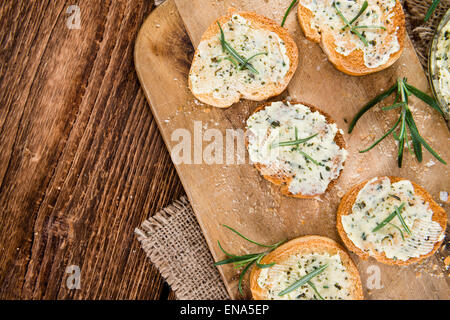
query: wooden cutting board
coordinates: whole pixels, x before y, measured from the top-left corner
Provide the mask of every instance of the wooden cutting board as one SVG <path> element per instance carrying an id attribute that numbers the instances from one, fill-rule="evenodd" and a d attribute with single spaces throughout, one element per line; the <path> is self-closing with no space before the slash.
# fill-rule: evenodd
<path id="1" fill-rule="evenodd" d="M 409 154 L 405 156 L 404 168 L 398 169 L 396 162 L 396 148 L 392 136 L 368 153 L 360 155 L 357 151 L 368 145 L 395 122 L 397 111 L 384 112 L 377 108 L 365 115 L 351 135 L 345 134 L 350 154 L 339 183 L 319 199 L 304 200 L 288 198 L 281 195 L 277 187 L 264 180 L 248 162 L 247 153 L 245 164 L 176 164 L 177 170 L 214 258 L 219 260 L 224 258 L 217 245 L 218 239 L 227 251 L 238 254 L 253 252 L 261 249 L 242 240 L 220 225 L 226 224 L 235 228 L 254 240 L 268 244 L 309 234 L 323 235 L 340 241 L 335 226 L 335 213 L 341 197 L 352 185 L 362 180 L 379 175 L 394 175 L 408 178 L 424 186 L 438 200 L 440 191 L 449 190 L 448 167 L 434 161 L 426 151 L 421 165 Z M 171 135 L 184 129 L 191 133 L 194 142 L 194 130 L 218 129 L 225 136 L 225 129 L 243 129 L 248 116 L 258 106 L 258 102 L 242 101 L 227 109 L 209 107 L 198 102 L 187 88 L 187 78 L 193 54 L 204 30 L 219 16 L 224 14 L 231 5 L 240 10 L 251 10 L 280 22 L 289 0 L 219 0 L 168 0 L 151 14 L 142 27 L 135 45 L 135 65 L 140 80 L 169 151 L 180 142 Z M 299 67 L 286 92 L 272 100 L 290 97 L 315 105 L 332 115 L 341 129 L 347 131 L 349 121 L 361 106 L 378 93 L 394 83 L 397 77 L 406 76 L 412 84 L 430 93 L 425 75 L 409 40 L 400 60 L 388 69 L 370 76 L 358 77 L 348 76 L 336 70 L 327 60 L 319 46 L 306 40 L 298 25 L 294 11 L 289 17 L 286 26 L 296 41 L 299 49 Z M 437 257 L 432 257 L 419 266 L 399 267 L 382 265 L 373 260 L 363 261 L 352 254 L 362 278 L 366 299 L 450 299 L 448 276 L 444 275 Z M 449 135 L 445 122 L 436 112 L 418 101 L 413 100 L 412 107 L 420 131 L 446 160 L 450 162 Z M 237 272 L 230 265 L 219 268 L 232 298 L 240 298 L 237 289 Z M 379 288 L 372 280 L 379 269 L 381 280 Z M 192 154 L 192 159 L 201 159 L 201 155 Z M 203 141 L 203 150 L 211 142 Z"/>

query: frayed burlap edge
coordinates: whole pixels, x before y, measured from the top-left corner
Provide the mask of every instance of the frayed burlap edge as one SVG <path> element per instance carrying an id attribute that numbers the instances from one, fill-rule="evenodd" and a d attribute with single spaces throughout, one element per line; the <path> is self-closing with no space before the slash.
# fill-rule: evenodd
<path id="1" fill-rule="evenodd" d="M 147 220 L 142 223 L 141 227 L 135 229 L 138 239 L 151 262 L 155 265 L 175 293 L 177 299 L 185 300 L 189 299 L 202 300 L 210 299 L 219 300 L 230 299 L 217 268 L 212 264 L 214 262 L 191 207 L 187 199 L 183 197 L 168 207 L 163 209 Z"/>

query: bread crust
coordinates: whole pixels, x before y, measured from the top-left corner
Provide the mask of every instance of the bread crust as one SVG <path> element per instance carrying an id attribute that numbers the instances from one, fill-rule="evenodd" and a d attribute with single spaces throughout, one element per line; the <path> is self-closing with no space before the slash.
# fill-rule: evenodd
<path id="1" fill-rule="evenodd" d="M 273 263 L 280 263 L 295 254 L 328 253 L 331 255 L 339 254 L 342 263 L 350 275 L 350 280 L 353 285 L 351 295 L 351 299 L 356 300 L 364 300 L 364 294 L 358 270 L 350 257 L 340 245 L 333 240 L 322 236 L 309 235 L 294 239 L 284 244 L 268 254 L 260 262 L 264 264 Z M 266 300 L 268 295 L 266 290 L 260 287 L 257 282 L 261 271 L 261 268 L 254 267 L 250 276 L 250 289 L 254 300 Z"/>
<path id="2" fill-rule="evenodd" d="M 280 189 L 282 194 L 286 196 L 298 198 L 307 199 L 314 198 L 321 194 L 308 195 L 298 194 L 294 194 L 289 191 L 289 184 L 293 178 L 282 174 L 282 173 L 274 175 L 266 175 L 262 174 L 263 170 L 267 167 L 263 164 L 259 163 L 253 163 L 254 167 L 259 171 L 263 178 L 273 183 L 273 184 L 281 186 Z M 310 104 L 302 102 L 294 101 L 288 101 L 292 105 L 297 104 L 301 104 L 307 106 L 313 112 L 318 112 L 325 117 L 327 123 L 332 124 L 336 122 L 325 112 Z M 339 130 L 338 130 L 335 136 L 334 140 L 337 145 L 342 149 L 346 149 L 346 144 L 343 136 Z M 328 191 L 336 184 L 339 179 L 341 175 L 343 170 L 341 170 L 338 177 L 330 181 L 324 193 Z M 250 116 L 257 112 L 262 110 L 271 105 L 274 102 L 268 102 L 263 104 L 254 110 Z M 248 136 L 246 133 L 246 145 L 248 151 Z M 288 103 L 285 99 L 283 103 Z M 342 165 L 345 166 L 345 160 Z"/>
<path id="3" fill-rule="evenodd" d="M 363 51 L 359 49 L 352 52 L 346 56 L 339 53 L 335 50 L 336 46 L 334 42 L 334 38 L 333 33 L 330 29 L 319 32 L 311 27 L 311 21 L 315 15 L 310 10 L 299 3 L 297 13 L 299 23 L 307 39 L 314 42 L 319 43 L 322 49 L 327 56 L 330 62 L 339 70 L 349 75 L 360 76 L 374 73 L 386 69 L 398 60 L 402 53 L 405 45 L 406 24 L 403 9 L 400 1 L 396 1 L 396 5 L 392 10 L 393 14 L 392 18 L 393 22 L 388 28 L 388 32 L 391 34 L 397 33 L 397 36 L 400 47 L 398 51 L 392 54 L 386 63 L 374 68 L 370 68 L 365 65 Z"/>
<path id="4" fill-rule="evenodd" d="M 236 12 L 233 11 L 219 18 L 211 24 L 202 36 L 201 41 L 205 41 L 218 36 L 220 30 L 217 24 L 218 21 L 221 25 L 229 21 L 234 14 L 238 14 L 247 20 L 251 21 L 256 28 L 267 30 L 275 33 L 284 41 L 286 49 L 286 54 L 289 58 L 290 63 L 288 71 L 282 81 L 277 84 L 271 83 L 266 85 L 263 90 L 253 93 L 239 93 L 226 99 L 220 99 L 214 98 L 212 93 L 206 94 L 195 94 L 192 88 L 191 75 L 193 71 L 193 67 L 196 63 L 198 48 L 195 52 L 188 78 L 188 85 L 191 91 L 198 100 L 210 105 L 221 108 L 226 108 L 237 102 L 242 98 L 255 101 L 261 101 L 280 94 L 285 90 L 297 68 L 298 64 L 298 49 L 296 44 L 286 29 L 281 27 L 274 21 L 264 16 L 251 12 L 244 12 L 246 11 Z"/>
<path id="5" fill-rule="evenodd" d="M 366 252 L 356 246 L 350 239 L 344 229 L 342 223 L 342 216 L 351 214 L 353 206 L 357 198 L 359 191 L 372 179 L 368 179 L 352 187 L 343 197 L 339 205 L 337 213 L 337 229 L 339 234 L 347 249 L 355 253 L 364 260 L 367 260 L 371 256 Z M 432 220 L 438 223 L 442 228 L 445 233 L 447 222 L 447 215 L 444 209 L 437 204 L 426 190 L 417 184 L 407 179 L 393 176 L 388 176 L 392 184 L 393 183 L 404 180 L 408 180 L 412 183 L 415 193 L 423 198 L 423 200 L 429 203 L 430 208 L 433 212 Z M 374 258 L 378 261 L 385 264 L 404 266 L 416 263 L 434 254 L 442 244 L 443 240 L 435 243 L 432 251 L 424 255 L 415 258 L 411 258 L 405 261 L 387 258 L 384 252 L 374 252 Z M 385 177 L 379 177 L 380 180 Z"/>

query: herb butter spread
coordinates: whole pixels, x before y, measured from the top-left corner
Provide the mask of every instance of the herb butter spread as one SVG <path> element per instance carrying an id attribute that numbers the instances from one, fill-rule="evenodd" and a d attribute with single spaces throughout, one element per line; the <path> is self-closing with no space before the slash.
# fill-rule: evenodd
<path id="1" fill-rule="evenodd" d="M 423 200 L 421 196 L 415 194 L 413 185 L 406 179 L 391 184 L 389 177 L 375 178 L 370 181 L 361 189 L 353 206 L 351 214 L 342 216 L 342 225 L 348 237 L 357 247 L 373 256 L 374 252 L 383 253 L 390 259 L 405 261 L 429 253 L 433 248 L 436 242 L 442 240 L 443 231 L 440 225 L 432 220 L 433 212 L 429 207 L 428 203 Z M 394 217 L 390 222 L 380 229 L 374 232 L 372 231 L 393 212 L 396 207 L 400 207 L 403 202 L 404 206 L 400 212 L 402 217 L 410 231 L 411 235 L 406 232 L 404 227 L 398 217 Z"/>
<path id="2" fill-rule="evenodd" d="M 325 299 L 351 299 L 351 287 L 350 276 L 342 262 L 339 254 L 333 255 L 326 253 L 312 253 L 303 255 L 304 254 L 293 255 L 284 261 L 269 268 L 262 269 L 258 278 L 257 282 L 259 286 L 267 291 L 267 296 L 269 300 L 280 299 L 289 299 L 287 300 L 299 299 L 310 300 L 319 298 L 313 288 L 308 283 L 282 296 L 278 296 L 279 293 L 306 275 L 318 268 L 327 264 L 329 265 L 324 271 L 310 280 L 320 295 Z"/>
<path id="3" fill-rule="evenodd" d="M 214 98 L 221 99 L 244 92 L 256 94 L 269 84 L 277 84 L 281 82 L 289 70 L 290 63 L 283 40 L 274 32 L 254 27 L 252 22 L 235 13 L 230 20 L 222 25 L 226 41 L 245 59 L 257 55 L 249 61 L 258 73 L 254 73 L 246 68 L 242 69 L 231 62 L 229 54 L 223 50 L 220 40 L 220 33 L 207 40 L 202 41 L 198 47 L 195 66 L 190 76 L 193 94 L 213 94 Z"/>
<path id="4" fill-rule="evenodd" d="M 397 37 L 397 27 L 392 23 L 393 10 L 396 4 L 396 0 L 369 0 L 367 8 L 361 16 L 354 22 L 353 26 L 375 26 L 387 28 L 385 30 L 378 28 L 362 28 L 357 30 L 367 39 L 368 45 L 366 46 L 357 35 L 350 32 L 348 28 L 341 30 L 345 25 L 344 21 L 338 14 L 332 3 L 340 10 L 345 18 L 349 21 L 358 14 L 365 0 L 300 0 L 301 5 L 308 9 L 315 15 L 311 22 L 311 28 L 320 32 L 328 32 L 333 34 L 335 42 L 335 50 L 342 55 L 347 56 L 355 50 L 362 50 L 364 54 L 364 62 L 366 67 L 371 68 L 375 68 L 388 62 L 391 55 L 401 49 Z"/>
<path id="5" fill-rule="evenodd" d="M 437 44 L 436 53 L 436 64 L 438 71 L 438 75 L 439 87 L 441 94 L 444 99 L 446 104 L 450 106 L 450 73 L 448 55 L 450 47 L 450 20 L 444 27 L 441 31 Z"/>
<path id="6" fill-rule="evenodd" d="M 288 184 L 289 190 L 292 194 L 315 195 L 324 193 L 332 180 L 338 178 L 347 154 L 346 150 L 338 146 L 334 140 L 338 129 L 336 124 L 327 122 L 325 117 L 317 111 L 313 112 L 306 105 L 275 102 L 252 115 L 247 121 L 248 150 L 251 162 L 264 165 L 260 172 L 264 175 L 281 176 L 290 178 Z M 306 142 L 295 145 L 285 146 L 276 146 L 281 142 L 287 142 L 306 138 L 316 135 Z"/>

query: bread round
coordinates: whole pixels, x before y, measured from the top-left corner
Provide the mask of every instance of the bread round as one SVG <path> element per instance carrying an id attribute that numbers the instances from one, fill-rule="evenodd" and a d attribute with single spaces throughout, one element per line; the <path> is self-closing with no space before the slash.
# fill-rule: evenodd
<path id="1" fill-rule="evenodd" d="M 342 216 L 351 214 L 353 206 L 361 189 L 372 179 L 369 179 L 352 187 L 343 197 L 339 205 L 337 213 L 337 230 L 342 240 L 348 249 L 356 254 L 362 259 L 367 260 L 371 255 L 367 252 L 365 252 L 354 244 L 345 231 L 342 222 Z M 413 186 L 415 194 L 420 196 L 425 202 L 428 202 L 429 206 L 433 213 L 432 220 L 438 223 L 444 232 L 447 224 L 447 215 L 444 209 L 437 204 L 426 190 L 417 184 L 409 180 Z M 373 252 L 373 257 L 378 261 L 390 265 L 399 265 L 403 266 L 416 263 L 434 254 L 438 249 L 442 243 L 443 239 L 441 241 L 435 242 L 433 249 L 426 254 L 414 258 L 410 258 L 405 261 L 399 259 L 395 260 L 390 258 L 387 258 L 385 252 Z M 400 181 L 409 179 L 390 176 L 389 177 L 391 184 Z M 378 179 L 384 178 L 383 176 Z"/>
<path id="2" fill-rule="evenodd" d="M 355 265 L 349 256 L 340 245 L 333 240 L 332 239 L 320 236 L 311 235 L 297 238 L 287 242 L 265 256 L 261 261 L 261 263 L 266 264 L 273 263 L 280 264 L 291 256 L 296 254 L 327 253 L 331 255 L 339 254 L 343 266 L 344 266 L 350 277 L 351 288 L 350 299 L 355 300 L 363 300 L 364 296 L 359 273 Z M 269 297 L 267 291 L 258 285 L 258 279 L 262 270 L 258 267 L 254 267 L 250 276 L 250 289 L 254 300 L 265 300 Z"/>
<path id="3" fill-rule="evenodd" d="M 260 163 L 253 163 L 254 167 L 259 171 L 263 178 L 273 183 L 273 184 L 281 186 L 280 188 L 283 195 L 291 197 L 308 199 L 309 198 L 313 198 L 321 194 L 305 195 L 300 193 L 294 194 L 289 191 L 289 183 L 293 178 L 286 175 L 282 172 L 272 175 L 267 175 L 263 174 L 265 165 Z M 296 101 L 293 101 L 289 101 L 291 105 L 300 104 L 306 106 L 313 112 L 318 112 L 325 117 L 327 123 L 332 124 L 336 122 L 325 112 L 310 104 Z M 337 145 L 342 149 L 346 149 L 346 146 L 344 138 L 339 129 L 336 133 L 334 140 Z M 326 192 L 336 184 L 342 174 L 342 170 L 341 170 L 338 177 L 330 181 L 327 188 L 324 193 Z M 250 116 L 264 109 L 272 104 L 272 102 L 267 102 L 256 108 Z M 248 150 L 248 136 L 246 133 L 246 145 Z M 283 100 L 284 104 L 288 101 Z M 342 165 L 345 166 L 345 160 Z"/>
<path id="4" fill-rule="evenodd" d="M 214 37 L 219 37 L 220 31 L 217 21 L 222 25 L 227 22 L 236 14 L 251 22 L 255 29 L 262 29 L 276 33 L 285 44 L 286 54 L 289 58 L 289 69 L 282 80 L 277 83 L 269 83 L 264 86 L 263 89 L 256 92 L 238 92 L 234 95 L 231 95 L 225 99 L 219 99 L 214 97 L 212 92 L 207 94 L 194 94 L 191 75 L 196 72 L 198 49 L 196 49 L 189 74 L 188 84 L 190 89 L 198 100 L 210 105 L 217 107 L 224 108 L 228 107 L 237 102 L 242 98 L 255 101 L 261 101 L 274 96 L 281 94 L 286 88 L 298 66 L 298 50 L 296 44 L 286 29 L 281 27 L 274 21 L 264 16 L 251 12 L 231 12 L 219 18 L 210 25 L 203 35 L 200 42 L 207 41 Z"/>
<path id="5" fill-rule="evenodd" d="M 396 1 L 396 6 L 387 14 L 392 14 L 392 24 L 389 25 L 387 31 L 391 34 L 396 33 L 400 49 L 391 55 L 386 63 L 376 67 L 370 68 L 365 65 L 363 51 L 359 49 L 353 51 L 346 56 L 336 51 L 336 46 L 334 36 L 334 31 L 329 28 L 325 28 L 319 31 L 313 28 L 311 24 L 314 14 L 310 10 L 299 3 L 297 12 L 299 23 L 307 39 L 314 42 L 319 43 L 322 49 L 327 56 L 329 61 L 339 70 L 347 74 L 355 76 L 361 76 L 380 71 L 387 68 L 397 61 L 401 55 L 405 45 L 405 35 L 406 33 L 404 12 L 400 1 Z"/>

